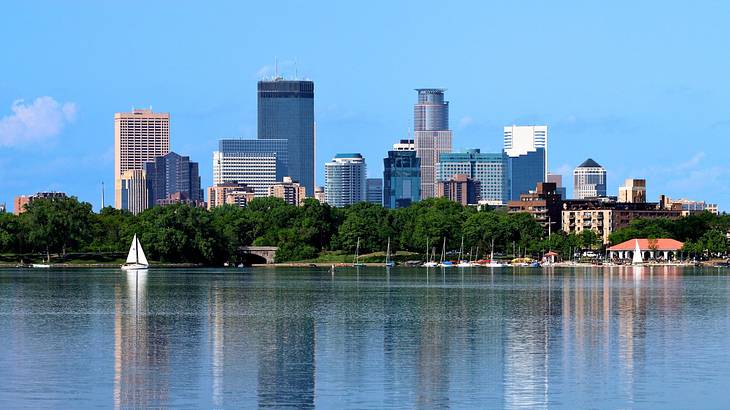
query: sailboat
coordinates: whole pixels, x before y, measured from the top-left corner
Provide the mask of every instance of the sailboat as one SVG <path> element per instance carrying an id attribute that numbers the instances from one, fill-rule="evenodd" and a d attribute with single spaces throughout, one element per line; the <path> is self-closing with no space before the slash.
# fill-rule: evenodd
<path id="1" fill-rule="evenodd" d="M 442 267 L 443 268 L 448 267 L 452 267 L 455 265 L 450 261 L 446 260 L 446 253 L 445 249 L 446 243 L 446 239 L 444 236 L 444 239 L 442 249 L 441 260 L 438 266 Z"/>
<path id="2" fill-rule="evenodd" d="M 464 237 L 462 236 L 461 240 L 461 244 L 459 254 L 457 267 L 462 267 L 460 268 L 468 267 L 472 267 L 472 263 L 467 260 L 463 259 L 463 255 Z"/>
<path id="3" fill-rule="evenodd" d="M 489 262 L 483 265 L 483 266 L 490 267 L 502 267 L 505 265 L 504 264 L 497 262 L 494 261 L 494 240 L 492 237 L 491 245 L 490 258 Z"/>
<path id="4" fill-rule="evenodd" d="M 431 254 L 429 250 L 429 241 L 427 236 L 426 251 L 426 260 L 423 265 L 423 266 L 428 268 L 433 267 L 437 267 L 438 263 L 434 261 L 435 257 L 435 254 L 433 259 L 430 256 Z"/>
<path id="5" fill-rule="evenodd" d="M 359 251 L 360 243 L 360 239 L 358 236 L 356 248 L 356 254 L 353 263 L 353 267 L 361 267 L 366 266 L 365 263 L 363 263 L 359 262 Z"/>
<path id="6" fill-rule="evenodd" d="M 121 270 L 144 270 L 148 269 L 149 265 L 148 261 L 145 255 L 141 245 L 138 239 L 135 233 L 125 264 L 121 266 Z"/>
<path id="7" fill-rule="evenodd" d="M 643 260 L 638 240 L 639 239 L 635 240 L 635 248 L 632 261 L 632 265 L 641 265 L 643 264 Z"/>
<path id="8" fill-rule="evenodd" d="M 395 262 L 390 259 L 390 236 L 388 239 L 386 254 L 386 258 L 385 265 L 387 267 L 391 267 L 395 266 Z"/>

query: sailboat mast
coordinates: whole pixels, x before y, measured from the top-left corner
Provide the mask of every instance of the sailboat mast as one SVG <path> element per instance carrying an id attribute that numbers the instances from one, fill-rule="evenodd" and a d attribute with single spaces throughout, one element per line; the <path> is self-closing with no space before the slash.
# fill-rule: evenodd
<path id="1" fill-rule="evenodd" d="M 139 263 L 139 241 L 136 235 L 136 233 L 134 238 L 135 242 L 135 263 Z"/>

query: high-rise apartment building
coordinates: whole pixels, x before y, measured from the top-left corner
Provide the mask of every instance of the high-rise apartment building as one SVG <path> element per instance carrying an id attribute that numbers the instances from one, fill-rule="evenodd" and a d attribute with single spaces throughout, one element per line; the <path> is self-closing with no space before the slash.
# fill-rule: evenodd
<path id="1" fill-rule="evenodd" d="M 513 125 L 504 128 L 504 151 L 506 155 L 506 178 L 505 182 L 508 200 L 516 201 L 520 199 L 520 195 L 528 193 L 540 182 L 545 182 L 547 176 L 548 138 L 548 131 L 547 126 L 521 126 Z"/>
<path id="2" fill-rule="evenodd" d="M 368 202 L 383 205 L 383 178 L 366 178 L 366 201 Z"/>
<path id="3" fill-rule="evenodd" d="M 283 199 L 288 204 L 298 206 L 302 206 L 306 197 L 306 190 L 304 186 L 295 181 L 290 177 L 287 176 L 283 178 L 282 182 L 277 182 L 269 187 L 269 196 Z"/>
<path id="4" fill-rule="evenodd" d="M 269 187 L 277 181 L 282 181 L 288 168 L 288 142 L 283 139 L 266 139 L 262 140 L 246 139 L 221 139 L 219 143 L 219 149 L 213 153 L 213 183 L 217 185 L 229 182 L 241 183 L 253 188 L 257 196 L 262 197 L 268 196 Z"/>
<path id="5" fill-rule="evenodd" d="M 647 201 L 646 188 L 646 179 L 626 179 L 623 186 L 619 187 L 618 198 L 618 202 L 635 203 L 643 203 Z"/>
<path id="6" fill-rule="evenodd" d="M 323 204 L 326 203 L 326 193 L 324 187 L 320 186 L 316 186 L 318 187 L 315 187 L 314 195 L 314 199 L 318 201 Z"/>
<path id="7" fill-rule="evenodd" d="M 452 133 L 449 129 L 449 102 L 444 100 L 445 89 L 415 89 L 418 93 L 418 101 L 414 106 L 414 145 L 417 156 L 420 160 L 421 174 L 421 198 L 434 198 L 436 191 L 436 176 L 435 167 L 439 160 L 440 154 L 450 152 L 452 148 Z"/>
<path id="8" fill-rule="evenodd" d="M 148 195 L 151 207 L 160 204 L 160 202 L 171 198 L 174 194 L 179 193 L 181 198 L 184 198 L 192 203 L 202 203 L 204 200 L 200 179 L 198 162 L 192 162 L 188 156 L 182 156 L 173 152 L 171 152 L 165 155 L 157 157 L 151 162 L 145 163 L 144 168 L 146 173 L 148 186 Z"/>
<path id="9" fill-rule="evenodd" d="M 391 209 L 406 207 L 421 199 L 421 175 L 420 158 L 417 157 L 414 145 L 411 140 L 401 140 L 399 144 L 394 144 L 393 150 L 388 151 L 388 155 L 384 160 L 383 187 L 383 203 L 384 207 Z"/>
<path id="10" fill-rule="evenodd" d="M 574 180 L 574 190 L 573 195 L 575 199 L 581 199 L 601 197 L 606 197 L 607 193 L 606 184 L 606 170 L 599 164 L 590 158 L 578 166 L 573 172 Z"/>
<path id="11" fill-rule="evenodd" d="M 335 155 L 332 161 L 325 164 L 325 191 L 327 203 L 335 207 L 342 207 L 366 200 L 366 177 L 367 173 L 365 161 L 361 154 L 357 153 L 344 153 Z"/>
<path id="12" fill-rule="evenodd" d="M 456 175 L 465 175 L 472 180 L 478 182 L 479 189 L 476 199 L 490 205 L 502 205 L 507 202 L 505 188 L 505 167 L 506 157 L 500 153 L 481 153 L 479 149 L 471 149 L 461 153 L 442 153 L 436 168 L 436 177 L 438 181 L 449 181 Z"/>
<path id="13" fill-rule="evenodd" d="M 115 113 L 114 117 L 115 123 L 115 208 L 124 209 L 122 205 L 122 181 L 121 177 L 124 172 L 130 170 L 142 170 L 145 163 L 151 161 L 156 157 L 166 155 L 170 150 L 170 113 L 156 113 L 149 109 L 136 109 L 131 112 Z"/>
<path id="14" fill-rule="evenodd" d="M 146 174 L 144 170 L 136 169 L 132 169 L 123 172 L 119 179 L 120 183 L 119 197 L 121 201 L 120 205 L 120 209 L 127 210 L 136 215 L 149 208 L 149 200 Z"/>
<path id="15" fill-rule="evenodd" d="M 286 174 L 305 186 L 308 197 L 313 194 L 315 181 L 315 134 L 314 111 L 314 83 L 310 81 L 288 80 L 278 77 L 272 80 L 258 81 L 258 139 L 285 139 L 288 144 L 288 170 Z"/>

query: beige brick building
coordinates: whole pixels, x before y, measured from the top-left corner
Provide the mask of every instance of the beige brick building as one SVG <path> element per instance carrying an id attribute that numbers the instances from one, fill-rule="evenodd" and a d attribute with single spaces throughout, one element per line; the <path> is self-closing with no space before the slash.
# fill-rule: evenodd
<path id="1" fill-rule="evenodd" d="M 124 200 L 121 196 L 122 192 L 122 174 L 129 170 L 142 170 L 146 162 L 152 161 L 155 157 L 165 155 L 170 152 L 170 113 L 155 113 L 148 109 L 136 109 L 131 112 L 115 113 L 115 208 L 123 209 Z"/>
<path id="2" fill-rule="evenodd" d="M 291 177 L 284 177 L 282 182 L 277 182 L 269 187 L 269 196 L 277 197 L 282 199 L 287 203 L 291 205 L 301 206 L 306 198 L 306 191 L 305 187 L 298 183 L 293 181 Z"/>

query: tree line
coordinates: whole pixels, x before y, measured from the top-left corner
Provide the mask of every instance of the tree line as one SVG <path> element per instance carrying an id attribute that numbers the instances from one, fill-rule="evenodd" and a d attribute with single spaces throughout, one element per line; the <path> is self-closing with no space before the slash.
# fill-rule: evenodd
<path id="1" fill-rule="evenodd" d="M 389 238 L 392 251 L 411 251 L 421 255 L 435 251 L 440 254 L 445 240 L 447 251 L 459 250 L 463 238 L 465 249 L 480 250 L 480 255 L 487 255 L 490 251 L 507 256 L 538 256 L 551 249 L 566 258 L 578 249 L 600 249 L 602 245 L 598 237 L 590 231 L 575 236 L 560 232 L 547 236 L 541 226 L 528 214 L 467 207 L 443 198 L 426 199 L 405 208 L 390 210 L 379 205 L 365 202 L 342 208 L 334 208 L 309 198 L 300 207 L 289 205 L 279 198 L 256 198 L 245 207 L 224 206 L 208 210 L 187 205 L 157 206 L 137 215 L 107 207 L 95 214 L 90 204 L 72 198 L 42 199 L 31 202 L 22 215 L 0 214 L 0 254 L 24 254 L 63 255 L 73 252 L 126 254 L 132 237 L 136 232 L 150 260 L 216 265 L 239 260 L 239 246 L 278 246 L 277 262 L 311 260 L 326 252 L 354 253 L 359 239 L 361 254 L 384 251 Z M 636 220 L 629 227 L 615 231 L 610 240 L 615 243 L 636 237 L 669 237 L 684 241 L 699 253 L 710 247 L 712 253 L 727 252 L 728 242 L 724 235 L 730 223 L 727 217 L 702 214 L 676 220 Z"/>

